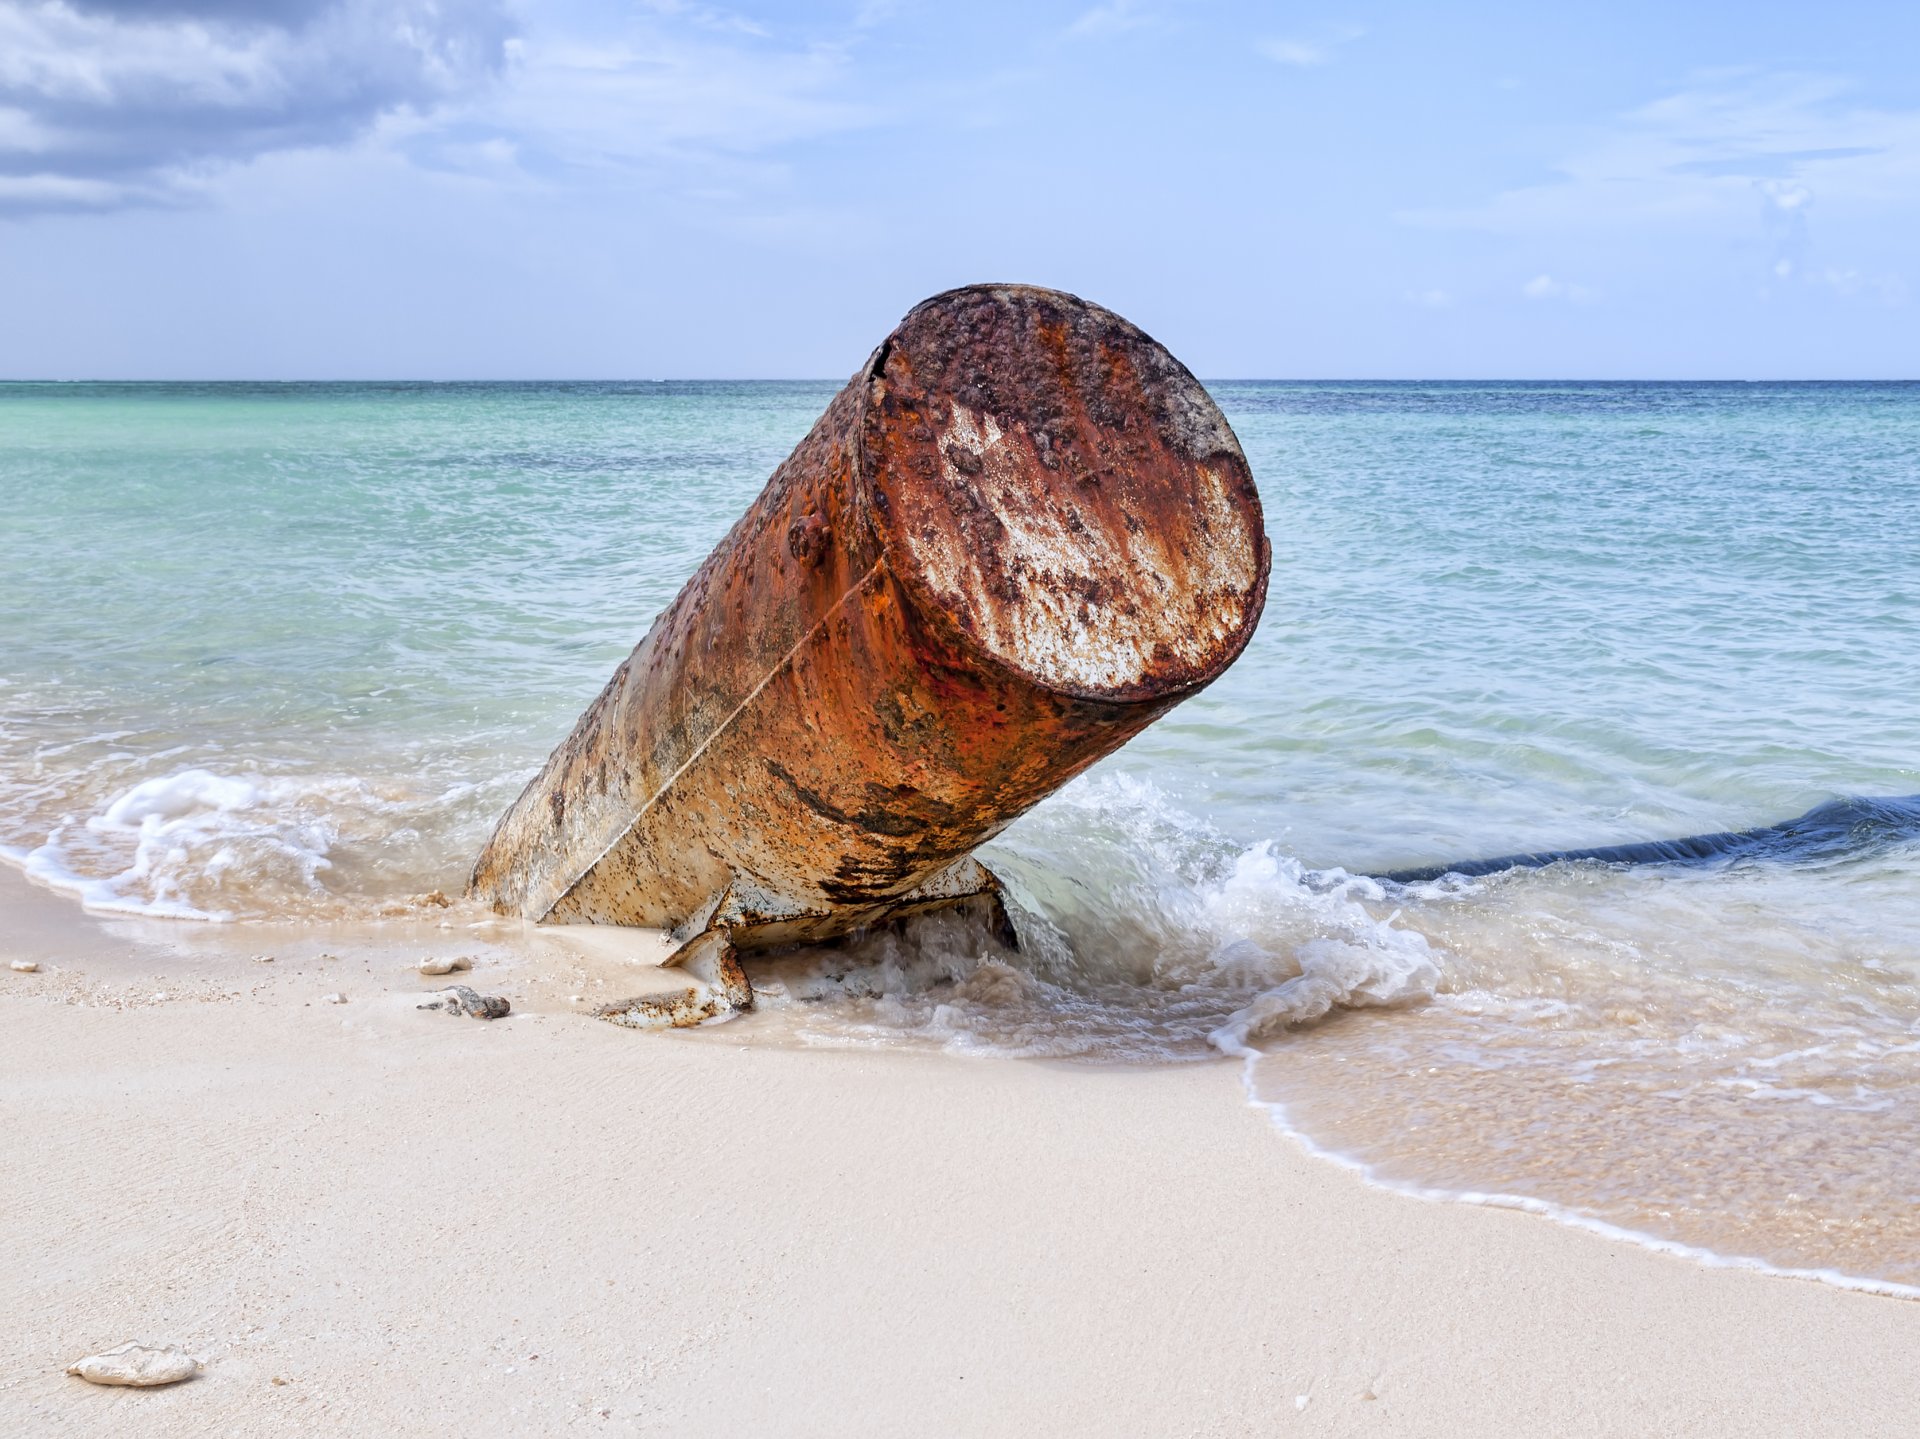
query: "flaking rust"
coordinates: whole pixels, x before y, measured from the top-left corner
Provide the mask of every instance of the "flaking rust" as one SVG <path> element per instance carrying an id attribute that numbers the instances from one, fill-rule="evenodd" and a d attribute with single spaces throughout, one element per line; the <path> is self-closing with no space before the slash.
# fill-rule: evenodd
<path id="1" fill-rule="evenodd" d="M 973 904 L 1006 926 L 994 879 L 971 853 L 1027 809 L 1222 673 L 1250 640 L 1264 602 L 1270 558 L 1254 481 L 1233 433 L 1205 390 L 1165 349 L 1115 314 L 1062 292 L 990 284 L 949 291 L 917 305 L 834 400 L 499 822 L 473 871 L 471 891 L 498 911 L 540 921 L 668 928 L 683 946 L 670 960 L 703 972 L 706 996 L 608 1007 L 603 1016 L 632 1024 L 687 1023 L 752 1002 L 734 952 L 825 940 L 922 910 Z"/>

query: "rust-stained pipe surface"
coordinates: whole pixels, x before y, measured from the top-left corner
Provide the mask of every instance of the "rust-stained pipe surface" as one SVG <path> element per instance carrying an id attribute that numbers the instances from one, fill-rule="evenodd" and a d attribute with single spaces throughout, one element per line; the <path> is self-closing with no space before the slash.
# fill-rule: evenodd
<path id="1" fill-rule="evenodd" d="M 950 902 L 990 885 L 969 853 L 1046 795 L 1219 675 L 1249 641 L 1264 601 L 1269 559 L 1255 485 L 1234 434 L 1204 389 L 1165 349 L 1113 313 L 1063 293 L 1021 286 L 974 286 L 941 294 L 915 307 L 844 389 L 626 661 L 499 823 L 473 871 L 472 891 L 500 911 L 538 920 L 660 926 L 693 936 L 718 927 L 743 946 L 827 938 L 893 915 Z"/>

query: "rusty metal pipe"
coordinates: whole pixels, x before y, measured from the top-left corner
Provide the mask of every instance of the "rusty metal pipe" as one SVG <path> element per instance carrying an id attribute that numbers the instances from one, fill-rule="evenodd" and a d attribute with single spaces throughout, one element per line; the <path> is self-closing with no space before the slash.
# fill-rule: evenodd
<path id="1" fill-rule="evenodd" d="M 968 286 L 917 305 L 839 394 L 499 822 L 473 871 L 471 891 L 499 911 L 537 920 L 668 927 L 686 940 L 719 929 L 738 947 L 819 940 L 992 887 L 969 854 L 1032 805 L 1219 675 L 1249 642 L 1264 600 L 1270 558 L 1254 482 L 1234 434 L 1204 389 L 1165 349 L 1113 313 L 1063 293 L 1022 286 Z"/>

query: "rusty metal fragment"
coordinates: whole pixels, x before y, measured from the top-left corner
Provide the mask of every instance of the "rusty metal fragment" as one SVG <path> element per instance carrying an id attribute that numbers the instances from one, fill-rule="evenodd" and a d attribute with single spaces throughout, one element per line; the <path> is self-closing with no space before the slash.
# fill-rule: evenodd
<path id="1" fill-rule="evenodd" d="M 728 1013 L 752 1009 L 753 993 L 726 930 L 714 927 L 695 935 L 672 956 L 667 963 L 682 969 L 699 982 L 697 986 L 677 994 L 627 999 L 601 1006 L 596 1011 L 597 1017 L 632 1028 L 687 1028 Z"/>
<path id="2" fill-rule="evenodd" d="M 1255 485 L 1234 434 L 1204 389 L 1165 349 L 1115 314 L 1066 294 L 1023 286 L 975 286 L 943 293 L 916 306 L 835 399 L 500 821 L 474 869 L 471 891 L 500 911 L 542 921 L 659 926 L 686 940 L 719 931 L 738 949 L 822 940 L 910 912 L 996 893 L 971 851 L 1039 800 L 1219 675 L 1248 643 L 1264 603 L 1269 557 Z"/>

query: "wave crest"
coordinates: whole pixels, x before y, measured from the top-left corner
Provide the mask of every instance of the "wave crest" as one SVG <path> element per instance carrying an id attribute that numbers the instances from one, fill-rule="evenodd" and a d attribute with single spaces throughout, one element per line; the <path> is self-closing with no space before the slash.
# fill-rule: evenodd
<path id="1" fill-rule="evenodd" d="M 985 856 L 1005 881 L 1023 944 L 1018 954 L 997 946 L 984 925 L 939 914 L 829 950 L 776 961 L 760 980 L 773 1002 L 802 1009 L 805 1034 L 817 1042 L 931 1042 L 956 1051 L 1032 1056 L 1171 1061 L 1240 1052 L 1263 1035 L 1323 1018 L 1337 1009 L 1418 1003 L 1441 985 L 1445 956 L 1419 934 L 1400 927 L 1378 883 L 1339 871 L 1311 872 L 1267 841 L 1240 848 L 1178 807 L 1151 783 L 1113 774 L 1076 782 L 989 848 Z"/>

